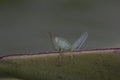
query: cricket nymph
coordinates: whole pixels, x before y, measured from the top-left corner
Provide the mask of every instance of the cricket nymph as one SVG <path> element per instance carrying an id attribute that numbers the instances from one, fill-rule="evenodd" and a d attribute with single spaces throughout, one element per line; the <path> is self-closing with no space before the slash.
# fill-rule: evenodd
<path id="1" fill-rule="evenodd" d="M 54 50 L 61 51 L 76 51 L 80 50 L 80 49 L 87 38 L 88 37 L 88 33 L 86 31 L 81 37 L 72 44 L 71 44 L 65 39 L 60 37 L 56 37 L 53 39 L 50 33 L 50 38 L 54 48 L 56 49 Z"/>

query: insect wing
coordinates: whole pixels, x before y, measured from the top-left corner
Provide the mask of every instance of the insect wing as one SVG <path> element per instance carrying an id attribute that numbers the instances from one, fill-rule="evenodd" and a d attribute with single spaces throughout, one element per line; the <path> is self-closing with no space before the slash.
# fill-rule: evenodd
<path id="1" fill-rule="evenodd" d="M 73 50 L 80 50 L 81 47 L 87 38 L 88 37 L 88 33 L 86 31 L 78 40 L 74 42 L 72 46 Z"/>

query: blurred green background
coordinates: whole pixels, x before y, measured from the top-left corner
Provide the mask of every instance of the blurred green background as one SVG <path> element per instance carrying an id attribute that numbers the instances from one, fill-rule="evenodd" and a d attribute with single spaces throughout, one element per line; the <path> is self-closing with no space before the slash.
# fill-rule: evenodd
<path id="1" fill-rule="evenodd" d="M 87 31 L 89 35 L 89 36 L 86 42 L 81 49 L 105 48 L 118 47 L 120 47 L 120 36 L 119 38 L 120 30 L 120 1 L 118 0 L 0 0 L 0 55 L 7 54 L 35 52 L 49 51 L 53 51 L 54 50 L 49 39 L 48 32 L 50 32 L 55 36 L 59 36 L 63 37 L 67 39 L 72 43 L 78 38 L 80 37 L 83 32 Z"/>

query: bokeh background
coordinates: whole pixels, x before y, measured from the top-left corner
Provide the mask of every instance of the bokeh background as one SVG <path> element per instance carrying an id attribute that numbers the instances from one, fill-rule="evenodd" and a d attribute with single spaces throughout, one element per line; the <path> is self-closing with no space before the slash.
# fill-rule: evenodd
<path id="1" fill-rule="evenodd" d="M 82 48 L 82 49 L 86 49 L 103 48 L 120 47 L 120 35 L 119 37 L 120 31 L 120 1 L 118 0 L 0 0 L 0 55 L 10 54 L 21 53 L 27 53 L 48 51 L 52 51 L 54 50 L 49 39 L 48 32 L 51 32 L 53 36 L 58 36 L 66 38 L 66 39 L 72 43 L 78 38 L 80 37 L 82 33 L 87 32 L 88 32 L 89 36 Z"/>

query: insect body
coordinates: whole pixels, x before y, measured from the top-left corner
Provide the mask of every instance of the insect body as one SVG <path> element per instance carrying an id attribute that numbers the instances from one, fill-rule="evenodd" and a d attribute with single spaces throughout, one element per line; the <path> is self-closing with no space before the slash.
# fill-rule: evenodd
<path id="1" fill-rule="evenodd" d="M 55 37 L 54 41 L 55 49 L 58 51 L 66 51 L 67 50 L 68 51 L 72 49 L 71 45 L 66 39 L 58 37 Z"/>
<path id="2" fill-rule="evenodd" d="M 55 37 L 55 39 L 52 39 L 52 36 L 50 35 L 51 36 L 51 40 L 53 44 L 53 45 L 55 48 L 55 50 L 60 51 L 76 51 L 80 50 L 80 49 L 87 38 L 88 37 L 88 33 L 86 31 L 81 37 L 72 44 L 69 43 L 66 39 L 59 37 Z"/>

